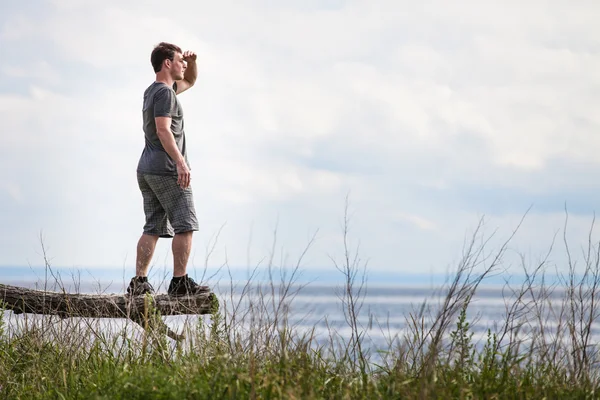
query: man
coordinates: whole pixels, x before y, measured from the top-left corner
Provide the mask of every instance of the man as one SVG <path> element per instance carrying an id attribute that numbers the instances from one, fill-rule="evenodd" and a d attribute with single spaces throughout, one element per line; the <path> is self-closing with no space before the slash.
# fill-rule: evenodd
<path id="1" fill-rule="evenodd" d="M 199 230 L 190 183 L 191 179 L 190 168 L 187 157 L 182 108 L 176 96 L 193 86 L 197 77 L 196 54 L 190 51 L 183 52 L 178 46 L 163 42 L 155 47 L 151 54 L 151 62 L 157 78 L 145 91 L 143 102 L 143 128 L 145 135 L 145 146 L 139 161 L 137 169 L 138 184 L 142 194 L 146 221 L 142 235 L 137 244 L 136 276 L 132 278 L 127 291 L 129 295 L 153 294 L 154 290 L 147 278 L 148 268 L 159 237 L 173 238 L 172 245 L 174 272 L 168 290 L 169 295 L 177 296 L 197 294 L 202 288 L 187 275 L 186 270 L 191 248 L 193 231 Z"/>

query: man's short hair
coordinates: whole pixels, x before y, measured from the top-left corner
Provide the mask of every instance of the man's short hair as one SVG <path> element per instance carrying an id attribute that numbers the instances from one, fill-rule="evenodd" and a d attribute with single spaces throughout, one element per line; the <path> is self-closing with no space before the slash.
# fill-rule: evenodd
<path id="1" fill-rule="evenodd" d="M 166 42 L 162 42 L 156 45 L 151 54 L 151 62 L 154 69 L 156 73 L 160 71 L 164 60 L 168 59 L 172 61 L 174 60 L 175 53 L 182 53 L 181 47 Z"/>

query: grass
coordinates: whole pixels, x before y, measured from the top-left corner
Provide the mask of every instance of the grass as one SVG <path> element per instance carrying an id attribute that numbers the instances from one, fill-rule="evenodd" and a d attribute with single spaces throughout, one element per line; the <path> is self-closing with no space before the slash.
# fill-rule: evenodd
<path id="1" fill-rule="evenodd" d="M 60 399 L 145 399 L 149 398 L 272 399 L 402 399 L 406 398 L 487 399 L 599 398 L 598 345 L 593 340 L 593 327 L 599 315 L 600 247 L 590 241 L 582 267 L 578 269 L 572 257 L 560 283 L 546 284 L 547 257 L 534 266 L 522 265 L 526 278 L 521 285 L 504 285 L 505 316 L 490 328 L 482 342 L 475 339 L 473 328 L 475 321 L 468 311 L 480 285 L 488 275 L 498 272 L 511 237 L 495 252 L 486 252 L 487 240 L 482 240 L 480 225 L 464 250 L 462 258 L 447 283 L 439 292 L 438 304 L 424 304 L 405 316 L 407 329 L 401 332 L 386 329 L 386 321 L 373 321 L 372 325 L 386 333 L 388 346 L 376 350 L 366 344 L 368 329 L 359 322 L 366 293 L 367 265 L 348 244 L 348 230 L 344 229 L 344 251 L 340 260 L 332 259 L 345 281 L 338 294 L 350 334 L 342 335 L 331 327 L 325 339 L 289 323 L 289 308 L 302 286 L 297 284 L 300 261 L 278 276 L 271 260 L 266 285 L 255 282 L 254 271 L 246 284 L 222 298 L 219 311 L 208 317 L 200 317 L 186 328 L 188 340 L 176 343 L 126 324 L 111 322 L 26 316 L 10 331 L 0 312 L 0 397 L 19 399 L 45 398 Z M 567 254 L 570 247 L 564 238 Z"/>

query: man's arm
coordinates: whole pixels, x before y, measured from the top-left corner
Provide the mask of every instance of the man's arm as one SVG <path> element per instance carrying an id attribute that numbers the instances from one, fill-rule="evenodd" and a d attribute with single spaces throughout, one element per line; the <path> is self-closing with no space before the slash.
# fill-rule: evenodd
<path id="1" fill-rule="evenodd" d="M 182 54 L 184 59 L 187 63 L 187 67 L 184 73 L 184 79 L 176 81 L 176 94 L 180 94 L 194 85 L 197 78 L 197 72 L 196 57 L 197 57 L 195 53 L 190 51 L 186 51 Z"/>
<path id="2" fill-rule="evenodd" d="M 155 117 L 156 128 L 158 137 L 163 147 L 167 153 L 177 165 L 178 180 L 177 182 L 181 188 L 186 188 L 190 185 L 191 175 L 190 171 L 184 158 L 178 148 L 171 130 L 171 117 Z"/>

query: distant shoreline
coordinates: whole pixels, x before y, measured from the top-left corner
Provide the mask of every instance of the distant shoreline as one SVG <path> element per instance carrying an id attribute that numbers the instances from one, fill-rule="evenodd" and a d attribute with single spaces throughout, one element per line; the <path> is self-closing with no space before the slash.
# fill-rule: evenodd
<path id="1" fill-rule="evenodd" d="M 66 287 L 70 287 L 77 283 L 86 288 L 92 287 L 98 290 L 98 284 L 102 287 L 120 291 L 123 285 L 127 284 L 132 274 L 132 269 L 113 267 L 102 268 L 98 267 L 52 267 L 48 270 L 42 266 L 0 266 L 0 283 L 28 287 L 43 284 L 47 276 L 49 287 L 55 281 L 52 274 L 60 278 Z M 437 289 L 445 285 L 452 273 L 417 274 L 372 270 L 367 270 L 367 287 L 374 289 L 409 289 L 420 290 Z M 188 271 L 191 276 L 210 285 L 229 285 L 231 280 L 235 284 L 247 283 L 249 276 L 248 268 L 232 268 L 228 271 L 224 269 L 210 268 L 206 269 L 190 267 Z M 300 270 L 295 283 L 312 287 L 324 286 L 329 287 L 343 285 L 344 276 L 334 268 L 321 269 L 307 268 Z M 512 285 L 518 285 L 525 281 L 525 276 L 498 274 L 493 276 L 487 276 L 480 284 L 480 290 L 498 290 L 505 286 L 507 280 Z M 170 272 L 164 268 L 155 268 L 150 270 L 149 279 L 158 283 L 170 278 Z M 269 282 L 267 270 L 263 268 L 257 270 L 251 281 L 255 284 Z M 561 278 L 556 275 L 549 275 L 545 277 L 547 285 L 559 283 Z M 278 283 L 280 276 L 279 269 L 273 268 L 273 281 Z M 291 269 L 287 269 L 288 276 Z"/>

